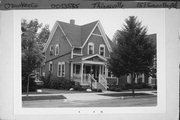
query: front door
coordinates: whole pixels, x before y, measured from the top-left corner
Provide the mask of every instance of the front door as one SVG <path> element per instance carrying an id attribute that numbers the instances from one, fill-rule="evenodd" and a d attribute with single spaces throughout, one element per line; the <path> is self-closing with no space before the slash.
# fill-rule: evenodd
<path id="1" fill-rule="evenodd" d="M 85 79 L 89 78 L 87 77 L 89 73 L 90 75 L 91 73 L 92 77 L 95 77 L 93 78 L 97 80 L 98 83 L 99 75 L 99 66 L 97 65 L 85 65 L 85 73 L 84 71 L 85 75 L 84 73 Z M 92 74 L 91 72 L 92 69 Z"/>

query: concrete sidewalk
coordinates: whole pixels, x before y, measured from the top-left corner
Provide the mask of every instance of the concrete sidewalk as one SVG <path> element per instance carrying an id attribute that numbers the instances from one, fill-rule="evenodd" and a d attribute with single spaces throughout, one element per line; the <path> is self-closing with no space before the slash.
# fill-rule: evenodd
<path id="1" fill-rule="evenodd" d="M 131 93 L 131 91 L 127 91 L 117 92 L 110 91 L 96 92 L 84 93 L 86 92 L 79 92 L 73 91 L 73 94 L 72 91 L 68 91 L 54 90 L 56 92 L 52 92 L 54 91 L 51 89 L 49 90 L 51 93 L 56 93 L 54 94 L 31 94 L 28 96 L 45 96 L 62 95 L 67 98 L 65 101 L 65 102 L 67 101 L 71 102 L 69 101 L 90 101 L 110 99 L 118 98 L 122 99 L 126 98 L 130 98 L 128 96 L 124 97 L 125 96 L 119 96 L 115 97 L 102 95 L 100 94 L 116 94 L 127 93 Z M 157 95 L 157 93 L 154 93 L 157 91 L 135 91 L 135 93 L 144 93 L 153 95 Z M 48 89 L 45 90 L 47 93 Z M 24 96 L 26 95 L 21 95 Z"/>

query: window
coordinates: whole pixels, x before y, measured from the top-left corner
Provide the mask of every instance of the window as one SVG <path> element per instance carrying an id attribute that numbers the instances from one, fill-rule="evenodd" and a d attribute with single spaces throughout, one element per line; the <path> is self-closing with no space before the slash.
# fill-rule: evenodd
<path id="1" fill-rule="evenodd" d="M 50 49 L 50 55 L 53 55 L 53 46 L 51 44 Z"/>
<path id="2" fill-rule="evenodd" d="M 62 67 L 62 77 L 66 76 L 65 75 L 65 64 L 63 62 Z"/>
<path id="3" fill-rule="evenodd" d="M 59 55 L 59 44 L 56 44 L 55 49 L 55 55 Z"/>
<path id="4" fill-rule="evenodd" d="M 59 61 L 58 66 L 57 70 L 58 68 L 57 72 L 57 76 L 60 77 L 65 77 L 65 62 L 60 62 Z"/>
<path id="5" fill-rule="evenodd" d="M 51 72 L 52 74 L 53 70 L 53 65 L 52 61 L 50 62 L 49 63 L 49 72 Z"/>
<path id="6" fill-rule="evenodd" d="M 88 43 L 88 54 L 94 54 L 94 43 Z"/>
<path id="7" fill-rule="evenodd" d="M 74 67 L 73 73 L 76 74 L 80 74 L 80 65 L 78 64 L 74 64 L 73 69 Z"/>
<path id="8" fill-rule="evenodd" d="M 99 47 L 99 53 L 101 56 L 105 56 L 105 45 L 103 44 L 102 43 Z"/>

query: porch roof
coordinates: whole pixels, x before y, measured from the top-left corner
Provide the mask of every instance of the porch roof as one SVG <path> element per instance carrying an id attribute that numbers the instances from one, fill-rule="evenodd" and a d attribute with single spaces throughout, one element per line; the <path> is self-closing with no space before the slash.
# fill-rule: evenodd
<path id="1" fill-rule="evenodd" d="M 84 56 L 76 57 L 70 60 L 72 62 L 89 62 L 87 61 L 91 62 L 89 61 L 94 62 L 107 62 L 107 59 L 105 57 L 101 56 L 98 54 L 92 54 L 94 55 L 90 55 Z M 93 58 L 97 58 L 98 59 L 93 59 Z"/>

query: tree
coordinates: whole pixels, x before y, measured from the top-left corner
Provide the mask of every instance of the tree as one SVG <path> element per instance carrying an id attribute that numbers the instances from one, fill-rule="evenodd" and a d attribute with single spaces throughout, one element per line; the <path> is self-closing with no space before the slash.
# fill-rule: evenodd
<path id="1" fill-rule="evenodd" d="M 38 39 L 37 40 L 41 51 L 42 50 L 44 49 L 44 44 L 46 43 L 48 39 L 50 34 L 49 25 L 45 25 L 41 30 L 41 31 L 38 35 Z"/>
<path id="2" fill-rule="evenodd" d="M 34 70 L 40 66 L 44 58 L 43 54 L 42 56 L 42 51 L 40 47 L 40 46 L 45 43 L 41 42 L 41 43 L 38 41 L 41 37 L 41 39 L 44 38 L 40 36 L 43 31 L 44 34 L 44 30 L 40 32 L 40 34 L 39 35 L 38 31 L 42 26 L 43 25 L 39 23 L 37 19 L 33 20 L 32 19 L 29 23 L 28 21 L 23 19 L 21 22 L 21 27 L 22 35 L 21 33 L 22 50 L 22 76 L 23 80 L 27 81 L 30 74 L 33 73 Z M 45 35 L 44 35 L 44 36 L 48 37 Z M 46 26 L 45 28 L 47 28 Z"/>
<path id="3" fill-rule="evenodd" d="M 151 68 L 152 68 L 154 55 L 155 55 L 155 48 L 147 34 L 147 28 L 141 25 L 143 24 L 137 20 L 137 17 L 131 16 L 129 18 L 125 20 L 125 24 L 123 26 L 122 30 L 119 30 L 117 35 L 116 37 L 117 43 L 112 52 L 110 55 L 110 59 L 108 61 L 108 69 L 110 69 L 115 76 L 119 77 L 125 75 L 131 75 L 131 78 L 132 92 L 134 96 L 134 86 L 135 78 L 139 75 L 145 73 L 149 73 Z"/>

